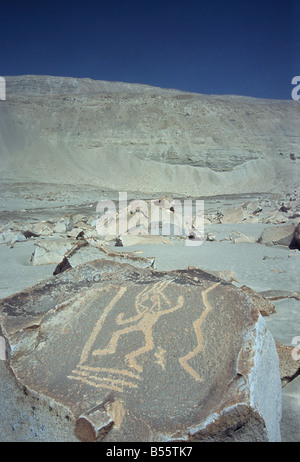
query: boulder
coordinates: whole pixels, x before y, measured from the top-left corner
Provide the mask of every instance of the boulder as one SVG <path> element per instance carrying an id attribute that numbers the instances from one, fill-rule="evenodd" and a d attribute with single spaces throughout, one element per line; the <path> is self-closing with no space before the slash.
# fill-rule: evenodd
<path id="1" fill-rule="evenodd" d="M 261 291 L 260 294 L 266 299 L 275 301 L 283 299 L 292 299 L 299 300 L 300 302 L 300 291 L 294 291 L 294 292 L 282 290 L 283 289 L 275 289 L 271 290 Z"/>
<path id="2" fill-rule="evenodd" d="M 246 235 L 238 231 L 234 231 L 229 234 L 229 239 L 234 243 L 253 243 L 257 242 L 256 238 L 252 236 Z"/>
<path id="3" fill-rule="evenodd" d="M 276 224 L 285 223 L 289 221 L 287 216 L 286 214 L 279 211 L 273 211 L 260 221 L 262 221 L 262 223 L 271 224 Z"/>
<path id="4" fill-rule="evenodd" d="M 0 232 L 0 244 L 4 244 L 2 243 L 8 244 L 12 244 L 16 242 L 21 242 L 26 241 L 26 238 L 21 231 L 10 228 L 8 229 L 6 229 Z"/>
<path id="5" fill-rule="evenodd" d="M 69 261 L 67 257 L 64 257 L 62 261 L 56 267 L 53 273 L 53 275 L 56 275 L 61 273 L 71 268 L 72 268 Z"/>
<path id="6" fill-rule="evenodd" d="M 293 235 L 292 239 L 289 245 L 289 248 L 292 249 L 296 249 L 300 250 L 300 224 L 299 222 L 295 229 Z"/>
<path id="7" fill-rule="evenodd" d="M 31 230 L 35 233 L 41 236 L 49 236 L 53 234 L 55 225 L 52 223 L 48 221 L 41 221 L 43 222 L 36 223 L 32 225 Z"/>
<path id="8" fill-rule="evenodd" d="M 43 240 L 35 243 L 34 248 L 30 261 L 32 265 L 59 264 L 67 252 L 71 250 L 76 244 L 76 240 L 72 239 L 53 239 L 49 240 Z"/>
<path id="9" fill-rule="evenodd" d="M 226 210 L 220 220 L 222 224 L 229 223 L 240 223 L 246 219 L 247 215 L 245 211 L 245 209 L 241 206 L 239 206 Z"/>
<path id="10" fill-rule="evenodd" d="M 295 227 L 294 225 L 283 225 L 279 226 L 271 226 L 264 229 L 258 240 L 259 243 L 267 245 L 281 245 L 288 246 L 290 245 L 294 235 Z"/>
<path id="11" fill-rule="evenodd" d="M 297 359 L 293 353 L 295 350 L 295 346 L 287 346 L 280 343 L 276 341 L 276 346 L 279 359 L 281 379 L 282 383 L 282 387 L 284 387 L 296 377 L 300 374 L 300 361 L 299 352 L 297 355 Z"/>
<path id="12" fill-rule="evenodd" d="M 145 235 L 135 235 L 125 234 L 121 236 L 122 243 L 124 247 L 128 247 L 137 245 L 152 244 L 165 244 L 174 245 L 173 241 L 169 238 L 164 236 L 158 235 L 153 235 L 149 234 Z"/>
<path id="13" fill-rule="evenodd" d="M 103 260 L 98 260 L 71 269 L 23 291 L 0 301 L 0 329 L 7 342 L 9 373 L 24 391 L 23 402 L 13 402 L 5 389 L 0 398 L 0 405 L 22 407 L 33 395 L 49 409 L 64 420 L 66 429 L 73 428 L 67 440 L 96 441 L 110 442 L 223 441 L 280 441 L 281 387 L 278 357 L 274 340 L 259 312 L 258 305 L 242 290 L 199 269 L 160 272 Z M 52 440 L 59 439 L 62 425 L 52 428 Z M 7 435 L 15 425 L 13 420 L 5 430 Z"/>
<path id="14" fill-rule="evenodd" d="M 154 267 L 155 259 L 154 257 L 141 257 L 129 252 L 116 252 L 111 250 L 104 245 L 103 241 L 91 240 L 89 242 L 85 239 L 54 239 L 50 240 L 45 240 L 35 243 L 35 249 L 30 260 L 32 265 L 39 265 L 54 264 L 58 265 L 57 270 L 55 269 L 54 273 L 57 274 L 60 272 L 59 268 L 61 267 L 66 269 L 65 260 L 67 257 L 68 263 L 72 268 L 82 264 L 90 261 L 104 258 L 107 260 L 130 263 L 135 266 L 144 268 L 149 267 Z"/>
<path id="15" fill-rule="evenodd" d="M 73 220 L 72 215 L 67 215 L 62 217 L 61 217 L 56 224 L 54 228 L 54 232 L 57 233 L 61 233 L 63 234 L 73 229 Z"/>
<path id="16" fill-rule="evenodd" d="M 75 214 L 73 217 L 73 221 L 74 225 L 80 222 L 82 222 L 86 223 L 88 219 L 85 215 L 81 214 Z"/>
<path id="17" fill-rule="evenodd" d="M 212 241 L 210 242 L 216 241 L 216 236 L 212 233 L 210 232 L 206 234 L 206 241 Z"/>
<path id="18" fill-rule="evenodd" d="M 276 309 L 274 305 L 266 298 L 260 293 L 255 292 L 255 291 L 247 286 L 243 285 L 241 288 L 251 299 L 252 301 L 257 307 L 262 316 L 268 316 L 272 314 L 276 313 Z"/>

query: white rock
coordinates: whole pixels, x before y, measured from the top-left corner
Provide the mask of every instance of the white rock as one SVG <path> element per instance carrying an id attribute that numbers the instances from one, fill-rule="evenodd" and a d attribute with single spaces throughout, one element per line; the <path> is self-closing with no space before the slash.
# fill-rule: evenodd
<path id="1" fill-rule="evenodd" d="M 45 240 L 35 243 L 35 248 L 30 260 L 32 265 L 56 264 L 60 263 L 67 252 L 70 251 L 77 241 L 72 239 L 55 239 L 51 240 Z"/>
<path id="2" fill-rule="evenodd" d="M 10 228 L 5 230 L 0 233 L 0 243 L 8 243 L 21 242 L 26 241 L 26 237 L 19 231 L 18 230 L 14 230 Z"/>

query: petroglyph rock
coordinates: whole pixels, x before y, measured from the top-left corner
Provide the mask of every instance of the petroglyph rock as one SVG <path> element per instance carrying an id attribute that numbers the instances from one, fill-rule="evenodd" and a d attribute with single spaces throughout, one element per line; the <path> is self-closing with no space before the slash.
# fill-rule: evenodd
<path id="1" fill-rule="evenodd" d="M 70 440 L 75 436 L 80 440 L 114 442 L 131 441 L 280 441 L 281 387 L 278 358 L 275 343 L 259 311 L 257 303 L 242 290 L 199 269 L 160 272 L 102 260 L 98 260 L 71 269 L 1 301 L 0 306 L 1 333 L 6 339 L 10 371 L 29 395 L 34 394 L 64 407 L 74 425 Z"/>
<path id="2" fill-rule="evenodd" d="M 248 287 L 244 285 L 240 288 L 246 293 L 247 293 L 252 300 L 253 302 L 258 308 L 262 316 L 268 316 L 274 313 L 276 313 L 276 309 L 274 305 L 266 298 L 260 293 L 255 292 L 255 291 Z"/>

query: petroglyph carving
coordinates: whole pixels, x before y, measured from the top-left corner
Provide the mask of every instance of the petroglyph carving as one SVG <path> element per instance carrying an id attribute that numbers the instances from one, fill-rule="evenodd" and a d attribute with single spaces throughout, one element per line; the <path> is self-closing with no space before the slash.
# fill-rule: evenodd
<path id="1" fill-rule="evenodd" d="M 202 332 L 201 327 L 206 318 L 208 314 L 212 309 L 212 307 L 207 298 L 207 294 L 217 286 L 220 284 L 216 283 L 201 293 L 205 309 L 201 315 L 198 319 L 194 321 L 193 325 L 196 335 L 197 341 L 197 345 L 193 351 L 178 359 L 183 368 L 196 380 L 201 382 L 202 380 L 201 376 L 187 363 L 194 357 L 203 349 L 204 345 L 203 336 Z"/>
<path id="2" fill-rule="evenodd" d="M 105 307 L 84 347 L 77 367 L 68 378 L 83 382 L 97 388 L 105 388 L 117 391 L 122 391 L 126 388 L 137 388 L 143 372 L 143 360 L 146 354 L 152 351 L 155 358 L 154 362 L 160 366 L 162 370 L 166 371 L 167 351 L 160 346 L 155 345 L 153 334 L 153 328 L 161 317 L 181 309 L 184 305 L 184 298 L 180 294 L 175 303 L 170 301 L 165 292 L 171 281 L 161 281 L 152 285 L 148 285 L 136 295 L 133 315 L 126 317 L 126 313 L 122 311 L 111 321 L 112 310 L 125 294 L 127 287 L 116 288 L 111 285 L 110 290 L 116 292 L 109 304 Z M 203 348 L 204 344 L 202 330 L 202 325 L 207 315 L 212 308 L 207 298 L 207 294 L 219 284 L 217 283 L 202 293 L 202 297 L 205 308 L 200 317 L 193 322 L 193 328 L 195 332 L 197 344 L 194 349 L 184 356 L 179 358 L 179 362 L 183 369 L 196 381 L 202 381 L 200 375 L 189 363 Z M 119 348 L 121 342 L 133 333 L 142 334 L 143 340 L 138 336 L 139 347 L 126 353 Z M 102 341 L 103 334 L 102 330 L 104 323 L 109 321 L 113 323 L 114 328 L 109 340 Z M 104 344 L 103 348 L 96 347 L 100 339 Z M 102 332 L 102 337 L 98 336 Z"/>

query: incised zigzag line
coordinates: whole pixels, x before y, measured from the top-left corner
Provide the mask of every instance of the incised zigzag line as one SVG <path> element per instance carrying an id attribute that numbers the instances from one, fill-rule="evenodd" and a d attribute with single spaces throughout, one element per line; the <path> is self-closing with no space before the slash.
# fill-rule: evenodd
<path id="1" fill-rule="evenodd" d="M 189 360 L 197 355 L 201 351 L 204 346 L 203 337 L 201 329 L 201 326 L 205 320 L 208 314 L 212 309 L 212 307 L 207 298 L 207 294 L 216 287 L 220 283 L 216 283 L 202 293 L 202 297 L 205 309 L 199 318 L 193 322 L 193 327 L 195 331 L 197 340 L 197 344 L 196 348 L 186 355 L 178 359 L 182 367 L 197 381 L 201 382 L 204 380 L 200 376 L 188 363 Z"/>
<path id="2" fill-rule="evenodd" d="M 89 353 L 96 339 L 98 334 L 102 327 L 109 313 L 114 307 L 118 301 L 123 295 L 126 292 L 127 288 L 125 287 L 121 287 L 118 292 L 104 310 L 102 314 L 94 327 L 94 328 L 82 352 L 79 363 L 80 364 L 84 363 L 88 358 Z"/>

